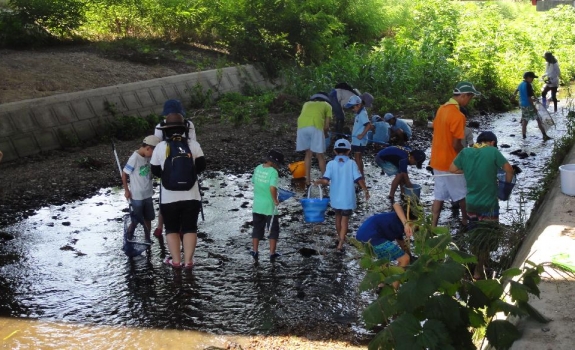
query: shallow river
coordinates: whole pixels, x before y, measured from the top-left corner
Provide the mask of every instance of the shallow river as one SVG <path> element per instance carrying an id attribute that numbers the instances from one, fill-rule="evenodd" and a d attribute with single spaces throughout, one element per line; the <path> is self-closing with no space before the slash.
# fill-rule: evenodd
<path id="1" fill-rule="evenodd" d="M 198 348 L 221 344 L 217 334 L 275 334 L 297 326 L 336 331 L 334 325 L 349 328 L 361 339 L 366 333 L 358 316 L 371 297 L 358 294 L 357 288 L 363 274 L 356 261 L 357 253 L 350 245 L 343 255 L 335 253 L 333 215 L 328 215 L 326 223 L 315 227 L 303 223 L 301 207 L 296 197 L 281 204 L 281 230 L 278 248 L 283 255 L 273 264 L 264 255 L 256 265 L 248 253 L 251 246 L 251 211 L 252 191 L 249 174 L 238 175 L 215 174 L 203 180 L 205 219 L 200 225 L 195 269 L 191 271 L 172 270 L 161 263 L 165 253 L 156 242 L 150 251 L 130 260 L 122 253 L 122 217 L 126 202 L 119 188 L 105 189 L 90 199 L 65 205 L 42 208 L 33 216 L 15 225 L 1 229 L 17 237 L 0 247 L 0 254 L 13 258 L 0 269 L 0 317 L 0 337 L 8 348 L 53 348 L 74 347 L 76 338 L 83 348 L 122 348 L 124 344 L 141 344 L 147 348 L 177 347 Z M 481 130 L 493 130 L 499 138 L 500 149 L 509 160 L 523 169 L 511 200 L 501 203 L 501 221 L 508 224 L 518 217 L 520 193 L 537 186 L 542 176 L 540 167 L 551 154 L 553 141 L 543 142 L 534 122 L 529 123 L 527 140 L 522 140 L 518 112 L 512 112 L 481 119 Z M 365 216 L 390 209 L 390 204 L 386 199 L 391 178 L 382 175 L 371 159 L 366 157 L 366 178 L 372 194 L 370 202 L 361 204 L 351 221 L 350 228 L 353 234 Z M 414 183 L 422 184 L 422 200 L 429 210 L 432 202 L 433 178 L 429 172 L 413 168 L 409 173 Z M 459 224 L 447 205 L 441 216 L 440 224 L 457 228 Z M 304 196 L 303 187 L 283 176 L 280 187 L 296 191 L 298 199 Z M 559 137 L 565 129 L 563 116 L 557 115 L 557 128 L 549 133 L 553 137 Z M 509 153 L 518 149 L 535 154 L 523 160 Z M 317 255 L 305 256 L 300 253 L 301 248 L 317 251 Z M 529 214 L 533 204 L 527 200 L 521 207 Z M 261 253 L 267 252 L 268 245 L 265 241 L 260 244 Z M 43 322 L 29 322 L 25 319 L 36 319 Z"/>

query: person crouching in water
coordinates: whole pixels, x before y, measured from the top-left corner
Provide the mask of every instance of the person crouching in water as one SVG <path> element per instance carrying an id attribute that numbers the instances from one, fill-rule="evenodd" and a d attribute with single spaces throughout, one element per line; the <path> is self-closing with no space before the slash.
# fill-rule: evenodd
<path id="1" fill-rule="evenodd" d="M 400 191 L 402 195 L 402 199 L 405 192 L 405 187 L 412 188 L 413 186 L 409 178 L 408 171 L 408 165 L 414 165 L 419 169 L 421 169 L 426 157 L 425 153 L 420 150 L 412 150 L 408 147 L 392 146 L 383 149 L 376 155 L 375 160 L 376 164 L 381 167 L 384 173 L 389 176 L 395 176 L 392 181 L 388 198 L 393 202 L 395 201 L 395 193 L 399 185 L 400 187 Z"/>
<path id="2" fill-rule="evenodd" d="M 267 160 L 262 164 L 258 165 L 254 171 L 252 178 L 252 182 L 254 187 L 253 211 L 253 227 L 252 238 L 253 250 L 249 252 L 256 262 L 259 258 L 259 241 L 263 239 L 266 229 L 269 225 L 270 260 L 273 261 L 281 255 L 276 251 L 277 241 L 279 237 L 279 221 L 277 213 L 277 206 L 279 205 L 277 185 L 278 179 L 278 167 L 283 164 L 284 156 L 281 152 L 272 149 L 268 154 Z"/>
<path id="3" fill-rule="evenodd" d="M 337 251 L 343 251 L 348 229 L 349 218 L 356 207 L 355 183 L 357 182 L 364 191 L 366 202 L 369 198 L 369 193 L 362 175 L 359 170 L 357 164 L 349 158 L 351 147 L 350 143 L 345 139 L 338 139 L 334 145 L 334 152 L 337 156 L 327 164 L 327 168 L 321 179 L 316 180 L 313 184 L 320 185 L 330 185 L 330 205 L 335 210 L 336 216 L 335 220 L 338 237 Z"/>
<path id="4" fill-rule="evenodd" d="M 404 267 L 410 264 L 410 253 L 409 238 L 412 237 L 416 227 L 415 221 L 418 219 L 414 212 L 407 207 L 406 212 L 399 202 L 393 205 L 393 211 L 374 215 L 368 218 L 359 228 L 356 235 L 356 239 L 363 243 L 370 243 L 377 258 L 392 261 L 397 261 L 398 266 Z M 393 286 L 396 290 L 399 286 L 399 282 L 394 282 Z M 404 238 L 404 234 L 407 239 L 407 243 Z"/>

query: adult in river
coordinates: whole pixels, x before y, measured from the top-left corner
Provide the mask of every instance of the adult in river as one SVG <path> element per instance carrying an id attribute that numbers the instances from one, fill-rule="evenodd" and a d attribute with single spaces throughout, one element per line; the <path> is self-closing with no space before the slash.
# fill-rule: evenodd
<path id="1" fill-rule="evenodd" d="M 549 52 L 545 52 L 544 57 L 546 61 L 546 70 L 543 76 L 545 83 L 545 85 L 541 93 L 543 106 L 547 106 L 547 101 L 546 97 L 548 92 L 551 91 L 551 99 L 554 104 L 554 112 L 557 112 L 557 99 L 556 95 L 558 90 L 559 83 L 560 71 L 559 65 L 557 60 L 552 53 L 548 51 Z"/>
<path id="2" fill-rule="evenodd" d="M 451 164 L 457 155 L 463 148 L 462 144 L 465 134 L 466 117 L 460 110 L 460 106 L 465 107 L 476 96 L 481 95 L 470 82 L 462 81 L 455 86 L 452 96 L 449 101 L 442 105 L 438 110 L 435 118 L 433 122 L 433 135 L 432 140 L 430 165 L 434 171 L 435 182 L 434 193 L 434 201 L 432 207 L 432 227 L 437 226 L 438 221 L 441 209 L 444 201 L 449 200 L 459 203 L 461 210 L 463 225 L 467 225 L 467 214 L 465 208 L 466 184 L 464 176 L 451 174 L 449 171 Z"/>
<path id="3" fill-rule="evenodd" d="M 306 171 L 306 183 L 308 186 L 311 182 L 311 165 L 312 155 L 315 153 L 321 173 L 325 173 L 326 167 L 326 162 L 324 154 L 326 150 L 325 139 L 325 135 L 329 129 L 330 121 L 332 117 L 332 108 L 329 96 L 325 93 L 321 92 L 311 96 L 309 101 L 305 102 L 298 118 L 297 123 L 296 152 L 305 151 L 305 156 L 304 160 Z"/>

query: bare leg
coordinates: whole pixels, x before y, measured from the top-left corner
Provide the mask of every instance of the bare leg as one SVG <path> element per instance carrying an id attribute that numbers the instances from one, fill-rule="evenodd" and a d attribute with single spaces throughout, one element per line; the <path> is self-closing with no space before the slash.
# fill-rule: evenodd
<path id="1" fill-rule="evenodd" d="M 541 118 L 537 118 L 536 120 L 539 128 L 543 136 L 544 141 L 545 140 L 550 138 L 549 137 L 546 133 L 543 125 L 542 122 Z"/>
<path id="2" fill-rule="evenodd" d="M 166 238 L 168 247 L 168 249 L 172 258 L 173 264 L 177 265 L 181 264 L 181 253 L 180 236 L 178 232 L 174 232 L 176 233 L 172 233 L 166 234 Z"/>
<path id="3" fill-rule="evenodd" d="M 443 203 L 443 201 L 435 200 L 434 199 L 432 206 L 432 227 L 436 227 L 437 226 L 439 217 Z"/>
<path id="4" fill-rule="evenodd" d="M 304 161 L 304 162 L 306 169 L 306 183 L 308 186 L 311 182 L 311 167 L 312 155 L 312 151 L 310 150 L 306 150 Z"/>
<path id="5" fill-rule="evenodd" d="M 465 226 L 467 226 L 468 222 L 468 218 L 466 210 L 466 202 L 465 198 L 464 198 L 459 201 L 462 219 L 462 224 Z"/>
<path id="6" fill-rule="evenodd" d="M 269 239 L 270 249 L 270 255 L 271 255 L 276 253 L 277 241 L 276 239 Z"/>
<path id="7" fill-rule="evenodd" d="M 357 164 L 362 177 L 364 177 L 364 167 L 362 157 L 362 153 L 358 152 L 355 152 L 354 154 L 354 158 Z"/>
<path id="8" fill-rule="evenodd" d="M 526 132 L 527 120 L 523 119 L 522 120 L 522 133 L 524 140 L 526 137 Z"/>
<path id="9" fill-rule="evenodd" d="M 326 164 L 325 155 L 322 153 L 316 153 L 316 157 L 318 160 L 320 171 L 322 176 L 323 176 L 326 170 Z"/>
<path id="10" fill-rule="evenodd" d="M 186 233 L 183 237 L 184 256 L 184 260 L 185 264 L 188 264 L 193 263 L 193 257 L 194 255 L 197 242 L 197 233 Z"/>
<path id="11" fill-rule="evenodd" d="M 259 243 L 259 239 L 257 238 L 252 238 L 253 251 L 256 252 L 258 252 Z"/>
<path id="12" fill-rule="evenodd" d="M 403 267 L 409 265 L 410 259 L 409 255 L 407 253 L 397 259 L 398 265 L 398 266 Z M 392 283 L 393 288 L 397 290 L 399 287 L 399 281 L 396 281 Z"/>
<path id="13" fill-rule="evenodd" d="M 347 234 L 348 228 L 349 216 L 343 216 L 342 215 L 341 220 L 340 228 L 338 232 L 339 236 L 339 243 L 337 249 L 339 250 L 343 249 L 343 248 Z"/>
<path id="14" fill-rule="evenodd" d="M 151 221 L 149 220 L 144 220 L 144 228 L 145 238 L 146 242 L 151 242 Z"/>

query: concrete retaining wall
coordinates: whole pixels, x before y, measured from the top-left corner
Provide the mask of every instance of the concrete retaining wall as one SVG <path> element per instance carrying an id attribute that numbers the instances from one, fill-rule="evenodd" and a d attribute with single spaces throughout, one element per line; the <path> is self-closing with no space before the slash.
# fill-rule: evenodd
<path id="1" fill-rule="evenodd" d="M 4 154 L 3 162 L 41 152 L 59 148 L 73 140 L 84 141 L 102 134 L 104 125 L 113 117 L 106 105 L 111 104 L 117 114 L 140 116 L 144 117 L 151 114 L 161 114 L 163 103 L 168 99 L 179 99 L 187 106 L 192 95 L 188 92 L 200 83 L 204 90 L 211 89 L 214 97 L 222 93 L 238 91 L 245 82 L 262 88 L 271 86 L 253 66 L 248 65 L 180 75 L 84 91 L 10 103 L 0 105 L 0 149 Z"/>
<path id="2" fill-rule="evenodd" d="M 569 0 L 545 0 L 541 1 L 541 0 L 536 2 L 536 10 L 539 11 L 547 11 L 560 5 L 570 5 L 575 6 L 575 1 Z"/>

